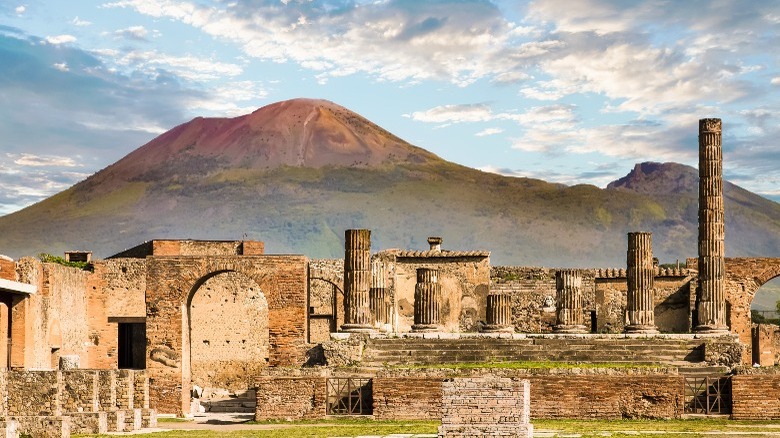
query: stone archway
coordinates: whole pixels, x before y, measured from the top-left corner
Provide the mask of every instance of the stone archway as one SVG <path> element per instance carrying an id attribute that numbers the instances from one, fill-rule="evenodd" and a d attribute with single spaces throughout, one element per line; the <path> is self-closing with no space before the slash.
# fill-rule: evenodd
<path id="1" fill-rule="evenodd" d="M 307 347 L 307 310 L 308 259 L 303 256 L 189 256 L 176 257 L 166 256 L 147 258 L 146 304 L 147 320 L 147 371 L 150 377 L 150 404 L 160 412 L 182 415 L 190 412 L 191 377 L 190 324 L 189 300 L 210 278 L 226 272 L 234 272 L 254 282 L 267 300 L 268 312 L 268 366 L 302 365 Z"/>
<path id="2" fill-rule="evenodd" d="M 780 276 L 780 258 L 725 258 L 726 278 L 725 287 L 727 304 L 730 310 L 727 323 L 731 332 L 737 334 L 742 344 L 746 347 L 743 353 L 743 363 L 748 364 L 752 363 L 752 325 L 750 309 L 753 300 L 760 287 L 774 278 Z"/>
<path id="3" fill-rule="evenodd" d="M 187 307 L 189 327 L 189 360 L 190 378 L 193 385 L 202 389 L 201 400 L 219 400 L 244 394 L 267 366 L 269 357 L 268 303 L 259 285 L 251 279 L 236 271 L 225 271 L 211 274 L 197 283 L 187 300 Z"/>

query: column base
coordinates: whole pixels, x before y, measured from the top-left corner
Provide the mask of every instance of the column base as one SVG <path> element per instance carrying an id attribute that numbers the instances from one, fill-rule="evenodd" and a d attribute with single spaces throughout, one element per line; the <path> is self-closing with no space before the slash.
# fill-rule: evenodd
<path id="1" fill-rule="evenodd" d="M 514 327 L 510 325 L 488 324 L 482 327 L 481 332 L 490 333 L 514 333 Z"/>
<path id="2" fill-rule="evenodd" d="M 376 330 L 372 325 L 368 324 L 344 324 L 340 327 L 342 332 L 357 333 L 364 333 L 375 332 Z"/>
<path id="3" fill-rule="evenodd" d="M 557 325 L 553 327 L 553 334 L 585 334 L 590 333 L 584 325 Z"/>
<path id="4" fill-rule="evenodd" d="M 725 335 L 727 335 L 731 333 L 728 326 L 722 325 L 699 325 L 694 328 L 693 332 L 697 334 Z"/>
<path id="5" fill-rule="evenodd" d="M 625 326 L 624 331 L 627 334 L 658 334 L 659 332 L 656 326 L 652 325 L 645 325 L 638 324 L 634 325 L 629 325 Z"/>
<path id="6" fill-rule="evenodd" d="M 425 332 L 438 332 L 442 331 L 441 325 L 436 324 L 415 324 L 411 326 L 411 331 L 416 333 Z"/>

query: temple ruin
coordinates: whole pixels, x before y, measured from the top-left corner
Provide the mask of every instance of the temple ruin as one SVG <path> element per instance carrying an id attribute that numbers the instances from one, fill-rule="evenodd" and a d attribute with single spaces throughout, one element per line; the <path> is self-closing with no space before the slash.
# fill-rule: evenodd
<path id="1" fill-rule="evenodd" d="M 721 134 L 720 119 L 702 119 L 699 126 L 700 176 L 698 256 L 673 269 L 654 264 L 650 231 L 627 233 L 626 267 L 553 268 L 491 265 L 489 250 L 449 250 L 442 236 L 430 237 L 428 249 L 384 249 L 372 253 L 370 229 L 346 229 L 343 260 L 313 260 L 303 255 L 266 255 L 262 241 L 151 240 L 103 260 L 90 260 L 86 270 L 26 257 L 16 261 L 0 257 L 0 337 L 0 356 L 6 360 L 0 377 L 0 427 L 32 430 L 47 421 L 60 431 L 126 430 L 153 424 L 156 413 L 190 415 L 206 410 L 254 411 L 256 419 L 323 418 L 328 415 L 372 415 L 377 419 L 438 418 L 455 408 L 446 398 L 463 378 L 491 386 L 504 381 L 518 392 L 517 382 L 530 382 L 531 418 L 676 418 L 689 414 L 729 413 L 734 419 L 780 418 L 780 375 L 774 367 L 780 354 L 780 333 L 750 321 L 750 304 L 759 286 L 780 275 L 780 258 L 725 258 Z M 627 366 L 551 371 L 547 369 L 451 366 L 521 361 L 620 364 Z M 24 396 L 29 381 L 52 389 L 43 397 Z"/>

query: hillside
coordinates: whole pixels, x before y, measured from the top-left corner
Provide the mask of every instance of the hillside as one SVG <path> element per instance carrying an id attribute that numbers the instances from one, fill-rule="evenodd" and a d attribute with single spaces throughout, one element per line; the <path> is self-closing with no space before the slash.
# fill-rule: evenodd
<path id="1" fill-rule="evenodd" d="M 644 163 L 606 189 L 584 185 L 568 187 L 533 179 L 505 177 L 459 166 L 409 144 L 362 117 L 329 101 L 299 99 L 266 106 L 248 115 L 232 119 L 196 119 L 176 127 L 70 189 L 16 213 L 0 217 L 0 251 L 13 257 L 72 249 L 89 249 L 102 258 L 151 238 L 246 239 L 264 240 L 268 252 L 305 254 L 313 258 L 343 256 L 343 229 L 359 227 L 371 228 L 374 250 L 392 247 L 425 248 L 427 235 L 443 235 L 445 249 L 490 249 L 493 263 L 556 266 L 624 266 L 627 231 L 653 231 L 655 253 L 663 263 L 696 256 L 696 169 L 672 163 Z M 780 205 L 730 184 L 726 185 L 727 256 L 780 256 Z"/>

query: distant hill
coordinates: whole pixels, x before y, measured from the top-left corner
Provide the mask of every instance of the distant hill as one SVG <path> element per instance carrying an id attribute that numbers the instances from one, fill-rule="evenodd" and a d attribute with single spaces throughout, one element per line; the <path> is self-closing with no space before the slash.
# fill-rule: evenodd
<path id="1" fill-rule="evenodd" d="M 14 257 L 74 249 L 88 249 L 101 258 L 153 238 L 254 239 L 265 241 L 267 252 L 305 254 L 313 258 L 343 256 L 343 229 L 370 227 L 374 250 L 396 247 L 424 249 L 427 235 L 443 235 L 445 249 L 490 249 L 492 263 L 555 266 L 624 266 L 627 231 L 653 231 L 655 255 L 664 263 L 696 256 L 697 214 L 697 170 L 674 163 L 643 163 L 604 190 L 587 184 L 568 187 L 535 179 L 498 176 L 451 163 L 406 142 L 359 115 L 332 102 L 299 98 L 267 106 L 245 116 L 229 119 L 197 118 L 165 133 L 111 165 L 65 191 L 18 212 L 0 217 L 0 252 Z M 728 183 L 726 187 L 727 256 L 780 256 L 780 205 Z"/>

